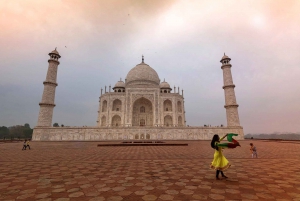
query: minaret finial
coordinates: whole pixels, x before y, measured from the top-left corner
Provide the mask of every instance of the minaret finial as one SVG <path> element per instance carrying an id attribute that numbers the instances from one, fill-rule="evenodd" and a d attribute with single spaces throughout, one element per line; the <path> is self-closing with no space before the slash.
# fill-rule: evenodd
<path id="1" fill-rule="evenodd" d="M 144 56 L 142 54 L 142 63 L 144 63 Z"/>
<path id="2" fill-rule="evenodd" d="M 165 83 L 165 79 L 164 77 L 164 81 Z"/>
<path id="3" fill-rule="evenodd" d="M 120 80 L 121 81 L 122 81 L 121 77 Z"/>

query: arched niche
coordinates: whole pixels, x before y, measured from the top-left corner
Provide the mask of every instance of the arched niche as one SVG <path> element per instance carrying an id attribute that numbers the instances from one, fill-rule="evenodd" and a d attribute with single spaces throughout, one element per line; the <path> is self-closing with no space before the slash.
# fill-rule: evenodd
<path id="1" fill-rule="evenodd" d="M 107 101 L 105 99 L 102 103 L 102 112 L 107 112 Z"/>
<path id="2" fill-rule="evenodd" d="M 172 102 L 169 100 L 165 100 L 163 104 L 164 110 L 165 111 L 172 111 Z"/>
<path id="3" fill-rule="evenodd" d="M 146 119 L 140 119 L 140 126 L 145 126 L 145 122 L 146 124 L 145 120 Z"/>
<path id="4" fill-rule="evenodd" d="M 112 111 L 121 111 L 121 108 L 122 104 L 121 100 L 117 99 L 113 101 L 113 104 Z"/>
<path id="5" fill-rule="evenodd" d="M 102 127 L 106 126 L 106 116 L 102 116 L 101 121 L 101 125 Z"/>
<path id="6" fill-rule="evenodd" d="M 121 126 L 121 117 L 118 115 L 114 115 L 112 119 L 112 126 L 115 127 Z"/>
<path id="7" fill-rule="evenodd" d="M 178 101 L 177 104 L 177 110 L 178 112 L 182 112 L 182 105 L 181 101 Z"/>
<path id="8" fill-rule="evenodd" d="M 144 120 L 145 122 L 146 123 L 142 126 L 153 126 L 153 109 L 151 101 L 143 97 L 138 99 L 133 103 L 132 120 L 132 126 L 141 126 L 141 120 Z"/>
<path id="9" fill-rule="evenodd" d="M 173 121 L 171 116 L 170 115 L 166 115 L 164 118 L 164 125 L 167 126 L 172 126 L 173 125 Z"/>
<path id="10" fill-rule="evenodd" d="M 182 119 L 182 117 L 180 115 L 178 118 L 178 126 L 183 126 Z"/>

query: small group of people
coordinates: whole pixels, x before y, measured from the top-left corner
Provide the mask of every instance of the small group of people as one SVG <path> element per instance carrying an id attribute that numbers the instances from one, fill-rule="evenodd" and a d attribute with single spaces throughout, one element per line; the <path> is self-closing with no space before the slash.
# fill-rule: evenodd
<path id="1" fill-rule="evenodd" d="M 231 166 L 231 165 L 228 160 L 224 157 L 222 150 L 224 148 L 234 148 L 241 145 L 238 142 L 231 137 L 233 136 L 237 136 L 237 134 L 226 134 L 224 137 L 220 138 L 219 135 L 215 134 L 212 139 L 211 143 L 211 147 L 216 150 L 215 151 L 214 154 L 214 158 L 210 166 L 210 168 L 216 170 L 216 180 L 220 180 L 219 175 L 221 172 L 221 176 L 226 179 L 227 178 L 229 178 L 222 172 L 227 169 Z M 252 156 L 252 158 L 256 157 L 257 159 L 257 150 L 253 143 L 250 143 L 250 149 Z M 227 137 L 227 140 L 233 143 L 225 143 L 221 144 L 220 142 L 226 137 Z"/>
<path id="2" fill-rule="evenodd" d="M 29 139 L 25 139 L 23 143 L 23 147 L 22 150 L 26 150 L 27 146 L 28 147 L 30 151 L 30 148 L 29 141 L 30 143 Z"/>

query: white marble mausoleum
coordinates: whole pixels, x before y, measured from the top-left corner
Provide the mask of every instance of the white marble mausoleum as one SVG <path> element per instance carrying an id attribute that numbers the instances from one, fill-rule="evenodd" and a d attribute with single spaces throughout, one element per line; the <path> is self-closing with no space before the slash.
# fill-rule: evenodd
<path id="1" fill-rule="evenodd" d="M 244 139 L 243 129 L 240 125 L 236 100 L 231 72 L 230 58 L 224 54 L 221 60 L 223 73 L 225 98 L 225 106 L 227 118 L 227 127 L 194 127 L 186 126 L 183 91 L 178 88 L 172 91 L 170 84 L 165 81 L 161 81 L 156 71 L 142 60 L 143 61 L 129 71 L 124 82 L 121 80 L 117 82 L 113 88 L 101 90 L 101 95 L 99 101 L 99 105 L 97 123 L 96 127 L 52 127 L 52 120 L 54 104 L 58 65 L 60 56 L 56 49 L 48 54 L 50 55 L 48 70 L 46 78 L 44 82 L 44 91 L 40 104 L 40 109 L 37 126 L 34 129 L 33 136 L 33 140 L 38 141 L 74 141 L 78 140 L 82 141 L 97 140 L 157 140 L 210 140 L 214 134 L 224 135 L 231 132 L 239 134 L 238 139 Z"/>
<path id="2" fill-rule="evenodd" d="M 184 98 L 182 94 L 173 92 L 169 84 L 165 81 L 161 82 L 159 77 L 156 71 L 144 62 L 142 58 L 142 62 L 130 70 L 126 77 L 125 82 L 122 81 L 118 81 L 113 88 L 113 91 L 106 92 L 106 88 L 104 94 L 101 93 L 98 115 L 97 126 L 102 127 L 142 127 L 146 126 L 155 127 L 161 126 L 168 127 L 181 127 L 185 126 Z"/>

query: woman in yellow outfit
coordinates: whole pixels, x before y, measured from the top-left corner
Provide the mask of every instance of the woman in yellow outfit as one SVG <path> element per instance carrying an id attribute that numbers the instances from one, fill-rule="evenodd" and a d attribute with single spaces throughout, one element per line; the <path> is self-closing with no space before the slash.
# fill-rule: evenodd
<path id="1" fill-rule="evenodd" d="M 223 171 L 230 167 L 231 166 L 228 161 L 224 156 L 222 152 L 222 147 L 219 147 L 218 144 L 220 144 L 220 140 L 221 141 L 229 134 L 226 134 L 223 138 L 222 136 L 221 140 L 217 134 L 215 134 L 211 142 L 211 146 L 214 150 L 215 148 L 214 158 L 210 166 L 210 168 L 215 169 L 216 171 L 216 179 L 219 180 L 219 175 L 220 171 L 223 178 L 228 178 L 224 175 Z"/>

